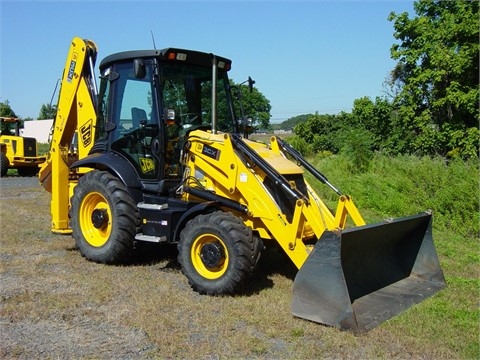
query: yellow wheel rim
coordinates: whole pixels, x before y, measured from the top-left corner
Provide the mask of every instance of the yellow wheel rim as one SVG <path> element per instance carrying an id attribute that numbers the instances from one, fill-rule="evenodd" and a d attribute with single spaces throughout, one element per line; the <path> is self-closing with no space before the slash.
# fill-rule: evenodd
<path id="1" fill-rule="evenodd" d="M 80 206 L 79 219 L 80 226 L 85 240 L 91 245 L 95 247 L 101 247 L 107 242 L 110 236 L 112 228 L 111 219 L 111 209 L 105 197 L 101 193 L 93 192 L 85 196 Z M 101 220 L 99 220 L 99 216 L 102 216 Z"/>
<path id="2" fill-rule="evenodd" d="M 222 240 L 213 234 L 205 234 L 196 238 L 191 249 L 191 255 L 192 263 L 197 272 L 206 279 L 210 279 L 212 280 L 220 278 L 226 271 L 228 267 L 229 260 L 227 248 Z"/>

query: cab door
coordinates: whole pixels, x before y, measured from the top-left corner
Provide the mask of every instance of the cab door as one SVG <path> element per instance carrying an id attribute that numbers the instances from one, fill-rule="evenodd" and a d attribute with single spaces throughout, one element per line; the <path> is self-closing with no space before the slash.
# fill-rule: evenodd
<path id="1" fill-rule="evenodd" d="M 135 74 L 132 61 L 115 64 L 113 71 L 118 75 L 111 85 L 111 100 L 112 118 L 116 125 L 111 134 L 111 149 L 124 157 L 132 164 L 141 180 L 150 181 L 159 181 L 163 175 L 163 167 L 162 154 L 164 147 L 164 142 L 161 135 L 162 131 L 156 98 L 156 91 L 153 79 L 153 60 L 144 60 L 145 72 L 143 78 Z"/>

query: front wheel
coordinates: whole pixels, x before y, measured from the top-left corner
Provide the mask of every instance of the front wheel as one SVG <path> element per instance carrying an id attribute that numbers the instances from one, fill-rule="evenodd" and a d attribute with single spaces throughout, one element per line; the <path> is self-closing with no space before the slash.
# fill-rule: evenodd
<path id="1" fill-rule="evenodd" d="M 219 211 L 197 216 L 188 222 L 180 235 L 180 240 L 178 244 L 178 260 L 192 288 L 202 294 L 214 295 L 231 294 L 237 293 L 253 273 L 259 260 L 262 247 L 260 240 L 252 235 L 252 230 L 244 224 L 242 220 L 230 213 Z"/>
<path id="2" fill-rule="evenodd" d="M 137 207 L 131 196 L 122 182 L 110 173 L 103 171 L 93 170 L 82 176 L 74 189 L 74 194 L 71 201 L 71 218 L 72 234 L 81 253 L 85 258 L 96 262 L 112 264 L 119 263 L 124 263 L 131 260 L 135 234 L 140 221 Z"/>

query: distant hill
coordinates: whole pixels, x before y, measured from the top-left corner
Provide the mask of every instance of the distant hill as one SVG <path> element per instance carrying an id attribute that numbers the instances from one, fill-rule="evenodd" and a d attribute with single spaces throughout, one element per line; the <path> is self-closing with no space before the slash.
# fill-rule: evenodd
<path id="1" fill-rule="evenodd" d="M 305 122 L 308 118 L 309 117 L 313 115 L 314 114 L 303 114 L 305 115 L 301 115 L 290 118 L 280 123 L 271 125 L 272 130 L 292 130 L 297 124 Z"/>

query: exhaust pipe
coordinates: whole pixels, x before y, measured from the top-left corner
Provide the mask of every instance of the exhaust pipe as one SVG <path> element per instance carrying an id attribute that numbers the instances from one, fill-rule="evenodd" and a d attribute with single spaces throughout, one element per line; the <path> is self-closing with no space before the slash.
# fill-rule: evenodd
<path id="1" fill-rule="evenodd" d="M 297 273 L 293 286 L 293 294 L 292 311 L 294 316 L 358 333 L 366 332 L 431 296 L 446 286 L 445 279 L 439 263 L 432 236 L 432 216 L 430 212 L 417 215 L 395 219 L 387 223 L 378 223 L 340 231 L 325 231 L 304 264 Z"/>

